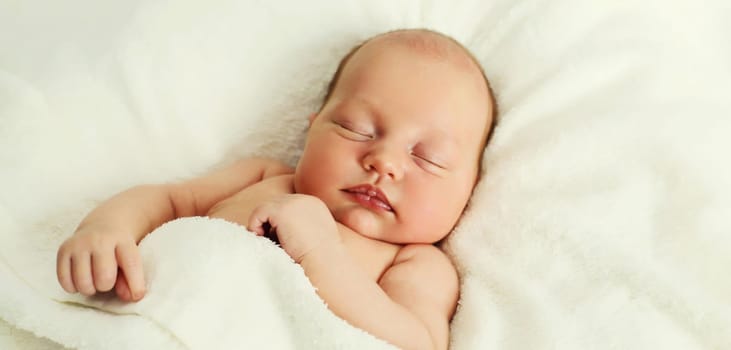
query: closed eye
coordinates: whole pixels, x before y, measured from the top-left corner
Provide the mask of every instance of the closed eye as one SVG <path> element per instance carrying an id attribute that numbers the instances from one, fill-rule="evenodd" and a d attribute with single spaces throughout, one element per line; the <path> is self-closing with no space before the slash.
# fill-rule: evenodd
<path id="1" fill-rule="evenodd" d="M 420 163 L 424 165 L 432 167 L 436 167 L 440 169 L 445 170 L 446 168 L 444 165 L 430 157 L 418 154 L 419 153 L 412 153 L 411 155 Z"/>
<path id="2" fill-rule="evenodd" d="M 335 123 L 339 128 L 344 137 L 356 141 L 366 141 L 371 140 L 375 137 L 371 133 L 363 131 L 345 123 L 335 122 Z"/>

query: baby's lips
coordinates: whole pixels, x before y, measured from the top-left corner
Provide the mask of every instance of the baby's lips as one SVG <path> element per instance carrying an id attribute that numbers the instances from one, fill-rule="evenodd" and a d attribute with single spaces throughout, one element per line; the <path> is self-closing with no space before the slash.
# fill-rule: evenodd
<path id="1" fill-rule="evenodd" d="M 350 193 L 366 195 L 369 197 L 373 197 L 381 203 L 385 205 L 384 209 L 388 208 L 389 211 L 393 211 L 393 208 L 388 199 L 385 193 L 379 188 L 373 185 L 369 184 L 362 184 L 343 190 Z"/>

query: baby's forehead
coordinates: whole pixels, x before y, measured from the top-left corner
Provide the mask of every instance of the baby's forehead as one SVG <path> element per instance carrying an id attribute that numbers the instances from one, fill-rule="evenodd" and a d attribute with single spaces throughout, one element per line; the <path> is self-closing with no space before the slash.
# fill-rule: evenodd
<path id="1" fill-rule="evenodd" d="M 464 88 L 468 89 L 475 102 L 480 101 L 490 101 L 485 97 L 490 94 L 486 79 L 479 65 L 475 63 L 468 52 L 455 43 L 443 38 L 430 38 L 426 41 L 423 36 L 403 35 L 394 33 L 383 37 L 377 37 L 366 43 L 351 59 L 343 70 L 339 92 L 348 94 L 372 77 L 372 73 L 377 70 L 392 77 L 400 77 L 402 83 L 413 81 L 409 78 L 413 73 L 415 78 L 423 74 L 425 69 L 451 81 L 443 81 L 444 84 L 451 84 L 454 88 L 449 90 L 456 92 Z M 440 96 L 435 96 L 435 100 L 441 100 Z M 471 92 L 477 93 L 475 97 Z M 420 101 L 425 103 L 430 101 Z"/>
<path id="2" fill-rule="evenodd" d="M 412 53 L 422 57 L 451 64 L 479 77 L 485 79 L 484 74 L 480 65 L 476 58 L 463 46 L 458 42 L 452 38 L 439 33 L 421 29 L 415 29 L 413 30 L 402 30 L 385 33 L 374 37 L 368 40 L 354 51 L 348 60 L 359 56 L 398 50 L 406 49 Z"/>

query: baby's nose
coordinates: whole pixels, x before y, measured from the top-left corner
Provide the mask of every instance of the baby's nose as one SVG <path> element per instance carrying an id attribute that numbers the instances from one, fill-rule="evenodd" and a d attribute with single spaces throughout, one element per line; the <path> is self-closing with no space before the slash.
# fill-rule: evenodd
<path id="1" fill-rule="evenodd" d="M 363 166 L 366 171 L 374 171 L 379 174 L 380 177 L 387 177 L 393 180 L 400 180 L 403 175 L 405 164 L 404 156 L 399 154 L 396 152 L 387 150 L 386 148 L 381 148 L 370 151 L 363 159 Z"/>

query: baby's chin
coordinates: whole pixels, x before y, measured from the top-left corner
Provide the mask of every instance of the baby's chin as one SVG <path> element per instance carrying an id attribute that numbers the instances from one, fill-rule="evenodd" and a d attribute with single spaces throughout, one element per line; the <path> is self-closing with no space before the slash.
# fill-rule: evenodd
<path id="1" fill-rule="evenodd" d="M 402 227 L 403 223 L 398 223 L 395 217 L 376 213 L 371 210 L 358 205 L 350 205 L 331 210 L 333 216 L 337 222 L 363 237 L 393 244 L 403 245 L 410 244 L 433 244 L 447 235 L 433 232 L 428 234 L 414 235 L 414 232 L 408 232 L 408 227 Z M 429 228 L 423 228 L 419 233 L 423 233 Z"/>

